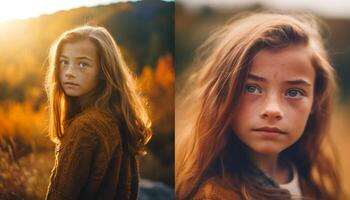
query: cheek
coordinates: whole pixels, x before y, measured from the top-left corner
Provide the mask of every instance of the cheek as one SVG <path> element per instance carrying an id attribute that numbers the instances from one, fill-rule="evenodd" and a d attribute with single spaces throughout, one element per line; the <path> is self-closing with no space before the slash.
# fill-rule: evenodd
<path id="1" fill-rule="evenodd" d="M 290 124 L 295 124 L 291 127 L 294 127 L 296 132 L 300 132 L 302 133 L 304 129 L 308 119 L 311 112 L 312 105 L 312 101 L 303 101 L 305 102 L 300 102 L 293 104 L 295 105 L 289 106 L 289 107 L 287 115 L 289 125 Z"/>
<path id="2" fill-rule="evenodd" d="M 64 72 L 62 68 L 60 66 L 58 69 L 58 77 L 59 81 L 62 81 L 64 76 Z"/>
<path id="3" fill-rule="evenodd" d="M 257 114 L 258 110 L 262 108 L 260 108 L 261 104 L 261 100 L 259 96 L 255 96 L 243 95 L 237 107 L 238 111 L 239 112 L 237 112 L 239 116 L 243 116 L 240 118 L 248 119 Z"/>
<path id="4" fill-rule="evenodd" d="M 86 77 L 86 81 L 89 82 L 90 87 L 94 87 L 98 84 L 99 78 L 99 73 L 96 71 L 92 71 L 88 74 L 85 75 L 88 75 L 84 77 Z"/>
<path id="5" fill-rule="evenodd" d="M 244 130 L 249 120 L 246 119 L 251 119 L 254 114 L 255 112 L 256 114 L 256 106 L 254 102 L 254 100 L 244 97 L 242 97 L 235 108 L 235 109 L 232 116 L 232 123 L 231 123 L 233 128 L 236 132 L 240 132 L 240 131 Z"/>

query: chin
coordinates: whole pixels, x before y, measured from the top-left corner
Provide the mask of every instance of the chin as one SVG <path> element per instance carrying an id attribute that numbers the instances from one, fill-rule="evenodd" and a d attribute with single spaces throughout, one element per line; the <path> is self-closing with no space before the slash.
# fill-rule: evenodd
<path id="1" fill-rule="evenodd" d="M 68 96 L 72 97 L 76 97 L 80 95 L 75 93 L 69 92 L 64 93 Z"/>
<path id="2" fill-rule="evenodd" d="M 282 148 L 276 145 L 270 144 L 264 144 L 266 145 L 261 145 L 253 149 L 256 152 L 260 154 L 269 155 L 276 155 L 282 152 L 283 150 Z"/>

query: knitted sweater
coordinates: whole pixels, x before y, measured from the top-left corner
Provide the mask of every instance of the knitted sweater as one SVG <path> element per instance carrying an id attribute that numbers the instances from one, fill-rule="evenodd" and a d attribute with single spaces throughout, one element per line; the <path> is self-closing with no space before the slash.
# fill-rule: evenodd
<path id="1" fill-rule="evenodd" d="M 192 199 L 195 200 L 224 200 L 228 199 L 233 200 L 244 200 L 239 192 L 232 189 L 225 184 L 221 177 L 217 176 L 213 176 L 202 183 Z M 258 185 L 270 188 L 274 188 L 276 193 L 283 193 L 289 195 L 289 199 L 299 199 L 301 198 L 291 196 L 288 190 L 280 188 L 278 184 L 273 180 L 256 167 L 250 166 L 246 170 L 244 175 L 255 182 Z M 299 183 L 302 193 L 303 199 L 308 200 L 314 200 L 318 199 L 315 193 L 302 177 L 299 177 Z"/>
<path id="2" fill-rule="evenodd" d="M 213 177 L 209 179 L 201 186 L 192 199 L 195 200 L 224 200 L 228 199 L 233 200 L 242 200 L 242 198 L 240 194 L 228 188 L 228 187 L 221 183 L 221 181 L 219 177 Z M 316 200 L 315 196 L 314 196 L 313 192 L 303 180 L 299 180 L 301 185 L 301 189 L 305 200 Z"/>
<path id="3" fill-rule="evenodd" d="M 94 108 L 91 108 L 77 115 L 68 126 L 64 136 L 56 147 L 55 156 L 55 163 L 53 167 L 46 197 L 46 200 L 113 200 L 118 199 L 129 200 L 133 200 L 137 199 L 139 174 L 137 161 L 134 155 L 129 154 L 126 149 L 125 138 L 127 133 L 122 133 L 118 127 L 116 121 L 111 117 L 105 113 Z"/>

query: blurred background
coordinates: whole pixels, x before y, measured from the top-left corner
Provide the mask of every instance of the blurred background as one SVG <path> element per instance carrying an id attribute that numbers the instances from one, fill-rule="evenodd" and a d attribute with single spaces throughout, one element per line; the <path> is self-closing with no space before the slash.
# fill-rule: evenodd
<path id="1" fill-rule="evenodd" d="M 237 14 L 248 11 L 275 10 L 289 12 L 302 12 L 311 13 L 317 16 L 321 21 L 324 28 L 324 40 L 332 61 L 333 65 L 337 71 L 339 87 L 339 93 L 336 104 L 334 108 L 334 114 L 332 118 L 331 133 L 331 137 L 339 153 L 340 169 L 340 173 L 345 191 L 350 191 L 350 162 L 348 155 L 350 151 L 349 143 L 350 141 L 350 59 L 350 2 L 346 1 L 314 0 L 305 1 L 301 0 L 285 0 L 281 1 L 275 0 L 236 0 L 232 1 L 220 0 L 193 0 L 189 1 L 185 0 L 176 0 L 175 7 L 175 13 L 176 17 L 175 24 L 175 33 L 176 43 L 175 47 L 176 79 L 176 94 L 178 94 L 183 85 L 186 72 L 191 66 L 196 54 L 196 49 L 207 39 L 209 35 L 222 26 L 232 17 Z"/>
<path id="2" fill-rule="evenodd" d="M 0 200 L 6 200 L 27 199 L 31 200 L 44 199 L 54 159 L 54 144 L 48 139 L 47 132 L 48 116 L 46 98 L 43 85 L 47 64 L 47 60 L 50 44 L 63 32 L 74 27 L 86 24 L 104 26 L 109 30 L 120 47 L 127 63 L 137 76 L 139 85 L 149 102 L 150 113 L 153 124 L 153 137 L 148 146 L 148 154 L 141 158 L 140 164 L 141 178 L 141 199 L 168 199 L 172 199 L 172 188 L 174 184 L 173 170 L 174 138 L 174 89 L 175 73 L 173 64 L 174 48 L 174 1 L 151 0 L 120 2 L 116 0 L 48 1 L 39 0 L 25 1 L 16 0 L 6 1 L 0 0 Z M 160 190 L 155 192 L 154 187 Z"/>

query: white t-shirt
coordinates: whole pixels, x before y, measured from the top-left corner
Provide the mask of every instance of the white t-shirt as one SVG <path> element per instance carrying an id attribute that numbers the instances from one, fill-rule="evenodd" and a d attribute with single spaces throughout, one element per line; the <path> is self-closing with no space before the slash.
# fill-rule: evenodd
<path id="1" fill-rule="evenodd" d="M 294 200 L 300 199 L 300 198 L 302 195 L 299 183 L 298 177 L 298 173 L 294 165 L 292 165 L 293 178 L 292 179 L 289 183 L 283 184 L 279 184 L 280 188 L 287 189 L 291 193 L 292 197 L 293 200 L 296 199 Z"/>

